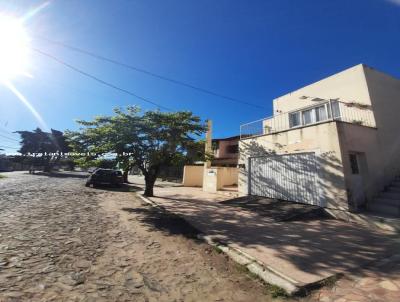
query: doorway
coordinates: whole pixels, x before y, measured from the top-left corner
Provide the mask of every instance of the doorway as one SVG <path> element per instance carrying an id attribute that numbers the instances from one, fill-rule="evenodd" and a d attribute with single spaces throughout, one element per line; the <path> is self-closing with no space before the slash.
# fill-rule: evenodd
<path id="1" fill-rule="evenodd" d="M 365 153 L 359 152 L 349 152 L 350 174 L 350 191 L 349 202 L 352 209 L 355 210 L 365 207 L 366 203 L 365 182 L 366 184 L 367 166 Z"/>

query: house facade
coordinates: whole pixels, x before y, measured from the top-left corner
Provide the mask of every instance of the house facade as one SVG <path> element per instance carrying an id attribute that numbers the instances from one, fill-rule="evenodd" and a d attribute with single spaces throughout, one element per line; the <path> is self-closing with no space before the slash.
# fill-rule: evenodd
<path id="1" fill-rule="evenodd" d="M 193 186 L 202 187 L 204 191 L 211 192 L 223 191 L 229 189 L 229 191 L 237 193 L 238 177 L 238 168 L 237 168 L 239 157 L 239 142 L 240 136 L 235 136 L 224 138 L 220 138 L 212 139 L 211 121 L 208 121 L 208 128 L 206 136 L 205 153 L 213 155 L 212 159 L 205 162 L 201 165 L 185 165 L 184 169 L 183 184 L 185 186 Z"/>
<path id="2" fill-rule="evenodd" d="M 232 137 L 212 139 L 212 153 L 213 155 L 212 166 L 220 166 L 233 167 L 237 167 L 238 163 L 239 155 L 239 145 L 240 135 L 232 136 Z"/>
<path id="3" fill-rule="evenodd" d="M 378 198 L 383 190 L 388 187 L 400 173 L 400 120 L 398 116 L 400 109 L 400 80 L 394 78 L 367 66 L 361 64 L 273 100 L 274 113 L 272 117 L 242 125 L 241 130 L 239 168 L 239 193 L 263 196 L 312 204 L 327 208 L 336 213 L 358 210 L 384 201 Z M 397 212 L 400 207 L 400 198 L 396 201 L 389 202 Z"/>

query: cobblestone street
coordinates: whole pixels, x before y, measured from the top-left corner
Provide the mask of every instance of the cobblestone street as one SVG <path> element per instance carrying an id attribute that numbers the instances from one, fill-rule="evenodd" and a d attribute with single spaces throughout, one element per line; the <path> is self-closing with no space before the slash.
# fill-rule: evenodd
<path id="1" fill-rule="evenodd" d="M 288 298 L 272 298 L 271 291 L 222 254 L 196 239 L 197 231 L 180 218 L 162 213 L 144 203 L 132 193 L 138 188 L 131 186 L 120 190 L 110 189 L 96 189 L 84 187 L 84 180 L 80 174 L 68 174 L 52 177 L 16 172 L 7 174 L 0 181 L 0 302 L 23 301 L 273 301 L 294 301 Z M 368 270 L 342 278 L 336 284 L 314 291 L 308 297 L 293 299 L 299 301 L 341 302 L 356 301 L 397 301 L 399 296 L 398 257 L 377 263 Z"/>
<path id="2" fill-rule="evenodd" d="M 85 188 L 83 179 L 75 175 L 60 177 L 51 177 L 21 173 L 7 173 L 7 177 L 0 180 L 0 301 L 267 301 L 270 296 L 263 285 L 242 272 L 224 256 L 211 249 L 208 245 L 186 238 L 192 236 L 195 231 L 185 226 L 179 228 L 180 221 L 169 222 L 153 213 L 151 208 L 143 204 L 130 192 Z"/>

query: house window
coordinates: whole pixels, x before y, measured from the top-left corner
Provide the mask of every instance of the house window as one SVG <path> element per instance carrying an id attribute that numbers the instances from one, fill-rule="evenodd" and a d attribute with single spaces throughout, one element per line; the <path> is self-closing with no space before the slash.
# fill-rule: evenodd
<path id="1" fill-rule="evenodd" d="M 328 103 L 304 110 L 295 112 L 289 113 L 289 127 L 292 128 L 299 126 L 303 126 L 319 122 L 325 121 L 332 117 L 336 119 L 340 119 L 340 109 L 338 101 L 333 101 Z M 332 110 L 333 116 L 331 113 Z"/>
<path id="2" fill-rule="evenodd" d="M 212 150 L 214 150 L 214 151 L 219 149 L 219 141 L 212 141 Z"/>
<path id="3" fill-rule="evenodd" d="M 339 102 L 337 101 L 332 101 L 331 103 L 332 111 L 333 115 L 332 115 L 334 119 L 340 118 L 340 111 Z"/>
<path id="4" fill-rule="evenodd" d="M 322 106 L 317 107 L 314 109 L 315 111 L 316 122 L 324 121 L 328 119 L 328 117 L 326 105 L 322 105 Z"/>
<path id="5" fill-rule="evenodd" d="M 301 125 L 300 114 L 300 112 L 294 112 L 289 114 L 289 120 L 290 128 L 296 127 Z"/>
<path id="6" fill-rule="evenodd" d="M 350 161 L 351 173 L 354 174 L 359 174 L 359 170 L 358 159 L 357 154 L 353 153 L 350 153 L 349 155 Z"/>
<path id="7" fill-rule="evenodd" d="M 314 121 L 313 114 L 314 116 L 314 109 L 308 109 L 310 110 L 306 110 L 302 111 L 302 113 L 303 125 L 307 125 L 313 123 Z"/>
<path id="8" fill-rule="evenodd" d="M 239 148 L 238 144 L 236 145 L 231 145 L 227 146 L 227 152 L 230 153 L 234 154 L 239 153 Z"/>

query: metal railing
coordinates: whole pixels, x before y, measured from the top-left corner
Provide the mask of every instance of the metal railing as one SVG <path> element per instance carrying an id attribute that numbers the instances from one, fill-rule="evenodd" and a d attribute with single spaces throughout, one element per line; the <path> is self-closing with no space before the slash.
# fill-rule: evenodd
<path id="1" fill-rule="evenodd" d="M 322 103 L 315 105 L 302 108 L 289 112 L 278 114 L 268 118 L 262 119 L 241 125 L 240 128 L 240 138 L 242 139 L 262 135 L 274 134 L 278 132 L 310 126 L 334 120 L 370 127 L 376 127 L 374 115 L 371 106 L 352 102 L 342 102 L 335 100 Z M 320 115 L 318 119 L 314 110 L 312 111 L 314 109 L 326 105 L 326 110 L 322 116 Z M 311 117 L 308 121 L 305 120 L 303 112 L 311 110 Z M 297 123 L 290 121 L 291 115 L 299 113 Z"/>

